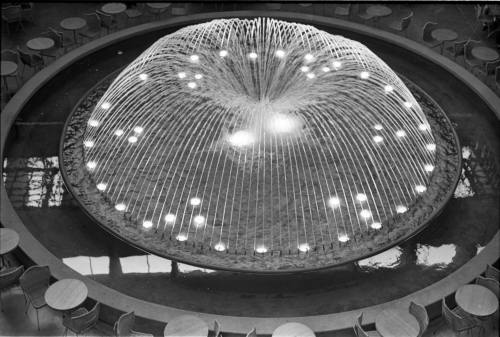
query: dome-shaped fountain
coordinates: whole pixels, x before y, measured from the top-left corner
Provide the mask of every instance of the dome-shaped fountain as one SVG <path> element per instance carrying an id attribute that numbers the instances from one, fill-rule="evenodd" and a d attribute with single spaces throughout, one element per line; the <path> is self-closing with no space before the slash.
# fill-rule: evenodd
<path id="1" fill-rule="evenodd" d="M 79 150 L 65 156 L 66 166 L 73 167 L 70 179 L 78 188 L 91 212 L 106 228 L 147 250 L 181 260 L 214 267 L 264 271 L 316 268 L 344 262 L 373 253 L 396 243 L 424 226 L 442 198 L 441 188 L 447 189 L 445 164 L 440 166 L 438 152 L 445 152 L 439 131 L 405 84 L 382 60 L 360 43 L 301 24 L 259 18 L 252 20 L 217 20 L 184 28 L 160 39 L 121 72 L 85 116 L 86 125 L 76 137 Z"/>

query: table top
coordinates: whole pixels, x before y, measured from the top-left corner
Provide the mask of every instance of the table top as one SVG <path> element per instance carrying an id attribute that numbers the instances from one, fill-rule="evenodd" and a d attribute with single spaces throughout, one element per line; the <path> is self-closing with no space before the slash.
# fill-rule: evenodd
<path id="1" fill-rule="evenodd" d="M 314 331 L 307 326 L 303 324 L 294 322 L 290 322 L 282 325 L 273 331 L 272 337 L 315 337 Z"/>
<path id="2" fill-rule="evenodd" d="M 154 9 L 163 9 L 168 7 L 172 4 L 170 3 L 160 3 L 154 2 L 156 3 L 147 3 L 147 6 Z"/>
<path id="3" fill-rule="evenodd" d="M 49 49 L 53 47 L 55 43 L 51 38 L 43 37 L 38 37 L 28 41 L 26 44 L 28 48 L 34 50 L 38 51 L 45 50 Z"/>
<path id="4" fill-rule="evenodd" d="M 458 34 L 454 31 L 450 29 L 440 28 L 436 29 L 431 32 L 431 36 L 435 39 L 439 41 L 452 41 L 458 38 Z"/>
<path id="5" fill-rule="evenodd" d="M 472 284 L 461 286 L 455 293 L 455 298 L 458 306 L 459 306 L 465 311 L 475 316 L 489 316 L 496 312 L 498 308 L 498 299 L 494 293 L 488 289 L 480 285 Z"/>
<path id="6" fill-rule="evenodd" d="M 52 309 L 63 311 L 74 309 L 84 302 L 88 294 L 88 290 L 86 286 L 82 281 L 75 279 L 62 279 L 51 285 L 47 290 L 45 294 L 45 301 Z"/>
<path id="7" fill-rule="evenodd" d="M 392 10 L 389 7 L 381 5 L 371 5 L 373 6 L 369 6 L 366 10 L 367 14 L 368 14 L 372 16 L 383 17 L 392 14 Z"/>
<path id="8" fill-rule="evenodd" d="M 498 52 L 493 49 L 488 47 L 478 46 L 479 47 L 474 47 L 471 52 L 474 57 L 482 61 L 488 62 L 498 60 L 499 56 Z"/>
<path id="9" fill-rule="evenodd" d="M 377 315 L 375 323 L 376 325 L 376 330 L 384 337 L 417 337 L 419 333 L 420 328 L 418 322 L 415 317 L 411 315 L 407 309 L 386 309 L 381 312 Z"/>
<path id="10" fill-rule="evenodd" d="M 78 17 L 71 17 L 69 18 L 64 19 L 60 22 L 60 26 L 64 29 L 69 30 L 77 30 L 83 28 L 87 23 L 85 19 Z"/>
<path id="11" fill-rule="evenodd" d="M 207 323 L 198 317 L 191 315 L 182 315 L 175 318 L 169 321 L 164 330 L 164 336 L 170 336 L 203 337 L 208 337 L 208 327 Z"/>
<path id="12" fill-rule="evenodd" d="M 121 3 L 107 3 L 101 7 L 101 11 L 107 14 L 111 14 L 112 15 L 121 13 L 125 11 L 127 7 L 126 6 L 125 4 Z"/>
<path id="13" fill-rule="evenodd" d="M 13 250 L 18 246 L 19 242 L 19 236 L 17 232 L 11 229 L 7 228 L 0 228 L 0 255 L 3 255 Z M 17 66 L 15 63 L 8 61 L 1 61 L 2 76 L 9 74 L 4 73 L 4 64 L 13 64 L 17 70 Z"/>

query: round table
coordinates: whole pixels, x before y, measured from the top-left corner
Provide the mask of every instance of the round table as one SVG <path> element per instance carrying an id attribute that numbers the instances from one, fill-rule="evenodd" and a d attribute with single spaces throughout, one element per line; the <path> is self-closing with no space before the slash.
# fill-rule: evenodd
<path id="1" fill-rule="evenodd" d="M 366 13 L 374 17 L 384 17 L 392 14 L 392 10 L 388 7 L 383 5 L 371 5 L 373 6 L 369 6 L 366 10 Z"/>
<path id="2" fill-rule="evenodd" d="M 4 255 L 14 250 L 18 246 L 19 242 L 19 236 L 17 232 L 11 229 L 7 228 L 0 228 L 0 254 L 2 263 L 2 267 L 5 263 L 3 256 Z M 2 61 L 2 77 L 4 74 L 4 62 L 12 63 L 17 67 L 15 63 L 7 61 Z"/>
<path id="3" fill-rule="evenodd" d="M 386 309 L 381 312 L 377 315 L 375 323 L 376 325 L 376 330 L 384 337 L 417 337 L 419 333 L 420 328 L 418 322 L 415 317 L 411 315 L 407 309 Z"/>
<path id="4" fill-rule="evenodd" d="M 431 36 L 436 40 L 442 42 L 441 47 L 441 53 L 443 52 L 444 44 L 444 42 L 448 41 L 452 41 L 458 38 L 458 34 L 454 31 L 450 29 L 440 28 L 436 29 L 431 32 Z"/>
<path id="5" fill-rule="evenodd" d="M 154 2 L 156 3 L 147 3 L 147 6 L 153 9 L 163 9 L 167 8 L 172 4 L 170 3 L 160 3 Z"/>
<path id="6" fill-rule="evenodd" d="M 457 305 L 469 314 L 479 317 L 484 317 L 489 316 L 496 312 L 499 306 L 498 299 L 494 293 L 488 289 L 480 285 L 472 284 L 461 286 L 455 293 L 455 298 Z"/>
<path id="7" fill-rule="evenodd" d="M 303 324 L 294 322 L 290 322 L 282 325 L 277 328 L 273 331 L 272 337 L 315 337 L 314 331 L 307 326 Z"/>
<path id="8" fill-rule="evenodd" d="M 123 12 L 127 9 L 126 5 L 122 3 L 107 3 L 101 7 L 101 11 L 105 13 L 105 14 L 114 15 L 119 14 Z"/>
<path id="9" fill-rule="evenodd" d="M 28 41 L 26 44 L 29 49 L 37 51 L 41 51 L 46 50 L 52 48 L 55 44 L 54 40 L 50 38 L 44 37 L 38 37 Z"/>
<path id="10" fill-rule="evenodd" d="M 208 333 L 208 326 L 206 322 L 199 318 L 195 316 L 191 315 L 182 315 L 175 318 L 169 321 L 164 330 L 164 336 L 168 336 L 203 337 L 207 337 Z"/>
<path id="11" fill-rule="evenodd" d="M 45 300 L 49 307 L 61 311 L 67 311 L 75 308 L 84 302 L 88 294 L 88 290 L 86 286 L 82 281 L 75 279 L 62 279 L 51 285 L 47 290 L 45 294 Z"/>
<path id="12" fill-rule="evenodd" d="M 76 31 L 85 27 L 87 23 L 85 19 L 78 17 L 71 17 L 69 18 L 63 19 L 60 23 L 60 25 L 63 29 L 73 31 L 73 36 L 75 44 L 77 40 Z"/>
<path id="13" fill-rule="evenodd" d="M 475 58 L 484 62 L 489 62 L 497 60 L 499 56 L 498 52 L 493 49 L 492 48 L 479 46 L 480 47 L 474 47 L 471 51 L 471 53 Z"/>
<path id="14" fill-rule="evenodd" d="M 18 67 L 16 63 L 9 61 L 1 61 L 1 75 L 4 81 L 5 86 L 7 91 L 9 90 L 7 81 L 6 76 L 12 75 L 13 74 L 17 71 Z M 3 251 L 3 239 L 0 245 L 0 255 L 2 254 L 1 251 Z M 1 237 L 4 234 L 0 234 Z M 0 230 L 4 230 L 2 229 L 0 229 Z"/>

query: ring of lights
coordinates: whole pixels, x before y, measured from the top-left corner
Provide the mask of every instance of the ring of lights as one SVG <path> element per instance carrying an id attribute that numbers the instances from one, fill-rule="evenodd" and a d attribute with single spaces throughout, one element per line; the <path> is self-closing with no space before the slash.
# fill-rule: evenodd
<path id="1" fill-rule="evenodd" d="M 417 192 L 422 194 L 413 199 L 410 204 L 396 207 L 396 215 L 371 224 L 371 230 L 358 233 L 351 241 L 348 234 L 336 232 L 338 237 L 311 245 L 298 240 L 294 248 L 269 249 L 264 244 L 232 249 L 220 241 L 205 240 L 197 241 L 186 240 L 182 233 L 169 232 L 159 226 L 152 227 L 152 222 L 125 210 L 125 204 L 117 204 L 103 190 L 107 188 L 105 183 L 97 181 L 91 172 L 95 167 L 95 162 L 84 159 L 89 156 L 89 148 L 95 145 L 88 135 L 98 123 L 94 114 L 110 109 L 112 105 L 106 97 L 110 83 L 109 79 L 96 86 L 74 111 L 66 126 L 66 135 L 62 142 L 63 176 L 69 180 L 71 188 L 88 213 L 107 229 L 137 246 L 153 253 L 197 265 L 214 268 L 261 272 L 291 271 L 316 269 L 349 262 L 375 254 L 401 242 L 423 229 L 447 202 L 457 182 L 460 169 L 460 161 L 458 140 L 448 120 L 437 104 L 419 88 L 407 80 L 403 83 L 410 88 L 426 119 L 434 137 L 434 143 L 427 149 L 435 153 L 434 169 L 429 179 L 428 187 L 416 185 Z M 244 146 L 249 137 L 243 131 L 238 131 L 227 137 L 232 145 Z M 127 141 L 133 144 L 137 142 L 144 128 L 136 126 Z M 191 213 L 191 223 L 205 223 L 205 217 Z M 192 197 L 189 203 L 194 209 L 203 201 L 197 197 Z M 366 200 L 366 195 L 359 193 L 355 196 L 360 204 Z M 361 217 L 371 217 L 371 212 L 363 208 L 360 213 Z M 141 73 L 137 77 L 142 83 L 148 79 L 148 75 Z M 169 212 L 165 217 L 167 223 L 177 217 Z M 395 134 L 398 139 L 407 135 L 398 129 Z M 177 76 L 183 81 L 186 76 L 186 72 L 178 72 Z M 377 135 L 372 138 L 376 144 L 384 139 Z M 257 53 L 248 53 L 248 59 L 257 59 Z M 337 198 L 330 198 L 329 202 L 332 209 Z M 117 77 L 123 79 L 127 74 L 128 68 Z M 282 58 L 282 50 L 277 50 L 276 56 Z M 109 170 L 121 174 L 116 166 Z M 120 135 L 113 130 L 118 138 L 125 132 L 119 129 Z M 375 130 L 380 132 L 381 125 L 375 125 Z M 189 86 L 190 82 L 186 86 L 192 90 L 198 86 Z M 223 55 L 219 52 L 219 57 L 227 57 L 227 52 Z M 197 74 L 195 80 L 203 77 Z M 129 68 L 135 69 L 133 63 Z M 111 147 L 104 151 L 112 151 Z M 117 79 L 111 86 L 116 85 Z"/>

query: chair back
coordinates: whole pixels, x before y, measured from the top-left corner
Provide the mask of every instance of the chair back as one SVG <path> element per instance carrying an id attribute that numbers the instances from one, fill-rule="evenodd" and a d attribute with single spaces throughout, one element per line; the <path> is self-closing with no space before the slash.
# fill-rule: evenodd
<path id="1" fill-rule="evenodd" d="M 454 56 L 457 56 L 464 55 L 465 51 L 465 47 L 466 43 L 470 40 L 464 40 L 462 41 L 454 42 L 453 46 L 453 50 Z"/>
<path id="2" fill-rule="evenodd" d="M 43 36 L 47 37 L 53 40 L 54 42 L 54 47 L 56 48 L 60 48 L 63 46 L 63 42 L 64 38 L 63 36 L 53 29 L 49 27 L 49 30 L 41 33 L 40 35 Z"/>
<path id="3" fill-rule="evenodd" d="M 419 324 L 419 332 L 418 337 L 422 336 L 426 330 L 429 324 L 429 318 L 426 310 L 425 307 L 412 301 L 411 303 L 410 301 L 409 311 L 416 319 Z"/>
<path id="4" fill-rule="evenodd" d="M 101 26 L 106 28 L 109 29 L 112 27 L 112 17 L 98 10 L 96 10 L 96 13 L 98 16 L 99 17 Z"/>
<path id="5" fill-rule="evenodd" d="M 128 336 L 130 335 L 131 330 L 132 330 L 135 323 L 135 314 L 132 310 L 132 312 L 125 313 L 121 315 L 115 323 L 114 326 L 114 332 L 117 337 Z"/>
<path id="6" fill-rule="evenodd" d="M 221 333 L 221 327 L 220 323 L 216 320 L 214 320 L 214 337 L 219 337 Z"/>
<path id="7" fill-rule="evenodd" d="M 423 27 L 422 34 L 422 40 L 425 42 L 433 42 L 437 41 L 431 36 L 432 32 L 438 24 L 434 22 L 426 22 Z"/>
<path id="8" fill-rule="evenodd" d="M 403 31 L 406 30 L 409 26 L 411 22 L 411 20 L 414 14 L 412 11 L 408 16 L 403 18 L 401 21 L 401 27 Z"/>
<path id="9" fill-rule="evenodd" d="M 363 314 L 362 312 L 356 319 L 355 322 L 353 329 L 354 328 L 355 335 L 358 337 L 369 337 L 368 333 L 362 328 L 362 324 Z"/>
<path id="10" fill-rule="evenodd" d="M 249 332 L 247 333 L 246 337 L 257 337 L 256 328 L 254 328 Z"/>
<path id="11" fill-rule="evenodd" d="M 22 9 L 20 5 L 12 5 L 14 6 L 10 6 L 3 8 L 2 9 L 2 19 L 8 23 L 12 22 L 21 21 L 22 19 Z"/>
<path id="12" fill-rule="evenodd" d="M 498 299 L 500 291 L 499 284 L 500 283 L 496 280 L 491 278 L 484 278 L 480 276 L 476 278 L 476 284 L 484 287 L 492 291 L 497 297 Z"/>
<path id="13" fill-rule="evenodd" d="M 491 278 L 496 280 L 499 281 L 500 275 L 500 270 L 488 264 L 485 271 L 485 277 L 487 278 Z M 498 69 L 498 68 L 499 67 L 495 68 Z"/>
<path id="14" fill-rule="evenodd" d="M 87 13 L 83 14 L 84 17 L 87 22 L 87 26 L 92 30 L 100 30 L 101 24 L 99 16 L 95 13 Z"/>
<path id="15" fill-rule="evenodd" d="M 24 266 L 21 265 L 21 266 L 10 268 L 0 271 L 0 290 L 5 289 L 17 283 L 21 275 L 23 274 L 24 270 Z"/>
<path id="16" fill-rule="evenodd" d="M 469 320 L 466 319 L 460 316 L 451 310 L 448 306 L 444 298 L 443 297 L 442 302 L 442 315 L 449 326 L 455 331 L 459 331 L 469 329 L 474 327 L 474 325 L 471 325 Z"/>
<path id="17" fill-rule="evenodd" d="M 486 75 L 494 74 L 495 70 L 499 65 L 500 67 L 500 60 L 495 60 L 497 61 L 486 62 L 485 67 L 486 71 Z M 490 278 L 498 281 L 498 280 L 493 277 Z M 487 276 L 486 278 L 488 278 Z"/>
<path id="18" fill-rule="evenodd" d="M 73 327 L 76 331 L 80 332 L 84 331 L 88 329 L 96 324 L 99 318 L 100 310 L 100 304 L 98 301 L 91 310 L 80 315 L 76 316 L 70 318 Z"/>
<path id="19" fill-rule="evenodd" d="M 9 49 L 5 49 L 1 51 L 1 60 L 5 61 L 9 61 L 13 62 L 17 64 L 19 60 L 19 55 L 16 51 Z"/>
<path id="20" fill-rule="evenodd" d="M 50 280 L 50 271 L 48 266 L 39 266 L 35 265 L 30 267 L 21 275 L 20 280 L 20 285 L 24 292 L 28 293 L 34 289 L 42 287 L 48 287 Z"/>
<path id="21" fill-rule="evenodd" d="M 474 57 L 471 52 L 473 48 L 481 44 L 481 42 L 476 40 L 470 40 L 465 44 L 464 51 L 464 58 L 469 60 L 474 59 Z"/>

